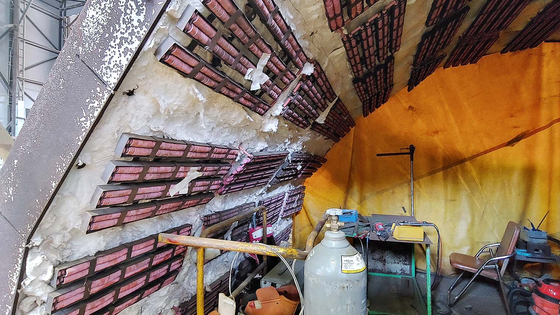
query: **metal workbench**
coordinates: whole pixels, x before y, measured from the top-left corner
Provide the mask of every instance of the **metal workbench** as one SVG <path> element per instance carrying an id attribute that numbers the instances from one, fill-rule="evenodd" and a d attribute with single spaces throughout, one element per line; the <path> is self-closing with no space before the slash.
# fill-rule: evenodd
<path id="1" fill-rule="evenodd" d="M 397 240 L 391 236 L 385 241 L 381 240 L 375 232 L 372 232 L 372 225 L 376 222 L 381 222 L 384 224 L 390 224 L 394 222 L 400 222 L 404 221 L 411 222 L 416 222 L 415 217 L 411 216 L 386 215 L 376 214 L 363 217 L 368 220 L 368 223 L 363 222 L 359 222 L 357 227 L 353 224 L 349 224 L 341 229 L 347 236 L 352 238 L 362 234 L 365 230 L 369 230 L 369 241 L 372 242 L 410 244 L 412 251 L 410 258 L 410 274 L 404 274 L 388 272 L 371 272 L 368 266 L 368 275 L 377 277 L 404 278 L 410 278 L 414 284 L 415 293 L 419 296 L 422 303 L 428 315 L 432 315 L 431 298 L 431 278 L 430 255 L 430 246 L 432 242 L 424 232 L 424 241 L 409 241 Z M 423 300 L 420 288 L 416 278 L 416 270 L 415 247 L 417 245 L 425 245 L 426 249 L 426 301 Z M 369 314 L 391 314 L 386 312 L 369 311 Z M 369 251 L 369 244 L 366 244 Z M 368 260 L 366 257 L 366 266 Z"/>

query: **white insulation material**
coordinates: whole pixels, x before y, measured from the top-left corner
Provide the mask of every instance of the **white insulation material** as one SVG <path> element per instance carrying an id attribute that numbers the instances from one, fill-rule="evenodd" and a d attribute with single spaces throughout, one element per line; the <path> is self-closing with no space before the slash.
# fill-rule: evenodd
<path id="1" fill-rule="evenodd" d="M 259 188 L 216 197 L 209 204 L 136 222 L 86 235 L 81 229 L 86 211 L 91 210 L 90 200 L 97 185 L 102 185 L 101 175 L 109 161 L 118 158 L 113 152 L 121 134 L 126 132 L 237 147 L 241 146 L 249 152 L 285 150 L 296 151 L 302 150 L 323 156 L 333 143 L 313 131 L 300 129 L 281 118 L 268 113 L 262 117 L 245 109 L 240 105 L 192 80 L 184 78 L 173 69 L 159 62 L 154 56 L 155 49 L 170 33 L 180 39 L 180 32 L 174 25 L 188 2 L 201 7 L 196 1 L 177 1 L 172 3 L 118 90 L 79 156 L 85 167 L 80 169 L 74 168 L 69 173 L 32 238 L 18 308 L 18 314 L 47 314 L 45 303 L 48 293 L 54 290 L 49 284 L 53 275 L 53 267 L 61 263 L 71 261 L 187 223 L 193 224 L 193 231 L 201 232 L 201 215 L 230 208 L 234 206 L 288 190 L 296 186 L 290 184 L 266 190 Z M 186 258 L 184 268 L 174 283 L 119 314 L 173 314 L 172 307 L 185 300 L 194 293 L 196 272 L 193 262 Z M 206 279 L 209 283 L 226 272 L 223 266 L 228 265 L 232 255 L 221 255 L 207 267 Z M 122 92 L 138 87 L 133 96 L 127 96 Z M 286 226 L 287 221 L 277 225 Z"/>

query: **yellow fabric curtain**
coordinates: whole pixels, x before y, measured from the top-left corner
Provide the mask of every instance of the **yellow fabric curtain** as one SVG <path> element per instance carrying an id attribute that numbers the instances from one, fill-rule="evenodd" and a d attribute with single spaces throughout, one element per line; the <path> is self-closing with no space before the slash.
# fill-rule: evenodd
<path id="1" fill-rule="evenodd" d="M 303 211 L 295 218 L 295 246 L 302 246 L 304 239 L 323 212 L 330 207 L 357 209 L 360 213 L 403 214 L 402 205 L 409 211 L 409 157 L 376 157 L 377 153 L 394 152 L 413 144 L 417 147 L 415 158 L 415 207 L 417 219 L 436 223 L 440 227 L 444 246 L 444 270 L 448 273 L 452 270 L 447 260 L 451 252 L 474 254 L 482 245 L 500 240 L 509 220 L 528 225 L 528 219 L 537 224 L 546 212 L 551 211 L 541 228 L 560 238 L 560 123 L 560 69 L 560 43 L 548 43 L 531 50 L 503 55 L 495 54 L 483 58 L 478 64 L 449 69 L 439 69 L 410 93 L 403 90 L 392 96 L 388 102 L 368 117 L 357 119 L 357 126 L 328 152 L 326 164 L 305 183 L 307 187 Z M 430 233 L 433 242 L 436 237 Z"/>

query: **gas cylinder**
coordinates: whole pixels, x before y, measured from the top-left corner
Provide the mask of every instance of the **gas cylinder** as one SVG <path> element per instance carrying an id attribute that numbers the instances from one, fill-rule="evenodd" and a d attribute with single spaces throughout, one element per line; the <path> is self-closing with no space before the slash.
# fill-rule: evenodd
<path id="1" fill-rule="evenodd" d="M 331 216 L 327 225 L 331 229 L 326 231 L 323 239 L 308 255 L 305 262 L 304 275 L 304 314 L 309 315 L 367 315 L 367 272 L 365 263 L 360 253 L 347 241 L 344 233 L 338 230 L 339 223 L 336 216 Z"/>

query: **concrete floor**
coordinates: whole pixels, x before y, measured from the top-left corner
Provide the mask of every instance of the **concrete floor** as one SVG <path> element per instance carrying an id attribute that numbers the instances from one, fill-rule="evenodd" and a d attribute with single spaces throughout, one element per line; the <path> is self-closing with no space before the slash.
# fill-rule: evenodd
<path id="1" fill-rule="evenodd" d="M 433 309 L 432 314 L 463 315 L 497 315 L 506 314 L 500 295 L 498 284 L 495 282 L 487 281 L 483 279 L 475 281 L 464 295 L 453 308 L 447 307 L 447 290 L 455 278 L 443 278 L 438 288 L 433 293 L 433 297 L 432 301 Z M 368 283 L 368 292 L 370 304 L 370 309 L 378 312 L 382 314 L 408 314 L 413 315 L 426 313 L 424 306 L 419 302 L 413 286 L 412 281 L 403 280 L 395 278 L 390 278 L 369 276 Z M 425 299 L 425 274 L 417 273 L 417 279 L 422 293 Z M 466 279 L 461 283 L 466 285 Z"/>

